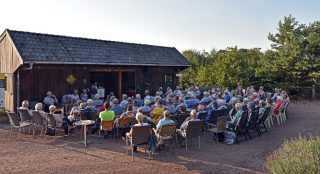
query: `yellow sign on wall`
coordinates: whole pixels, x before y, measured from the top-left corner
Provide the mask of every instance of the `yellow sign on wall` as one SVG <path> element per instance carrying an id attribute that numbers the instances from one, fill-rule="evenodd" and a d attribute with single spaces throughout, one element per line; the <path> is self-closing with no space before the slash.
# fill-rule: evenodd
<path id="1" fill-rule="evenodd" d="M 4 80 L 5 78 L 5 74 L 4 73 L 0 73 L 0 80 Z"/>
<path id="2" fill-rule="evenodd" d="M 76 79 L 72 74 L 68 76 L 66 80 L 70 85 L 73 85 L 75 83 Z"/>

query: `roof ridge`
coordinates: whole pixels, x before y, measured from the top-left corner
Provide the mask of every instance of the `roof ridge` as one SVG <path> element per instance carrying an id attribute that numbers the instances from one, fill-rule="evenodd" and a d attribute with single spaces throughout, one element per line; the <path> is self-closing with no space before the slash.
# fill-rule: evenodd
<path id="1" fill-rule="evenodd" d="M 107 40 L 91 38 L 82 37 L 72 36 L 63 35 L 55 34 L 42 33 L 26 31 L 22 31 L 16 30 L 6 29 L 7 31 L 12 32 L 16 32 L 32 34 L 42 35 L 58 37 L 70 38 L 86 40 L 96 41 L 109 42 L 124 44 L 134 45 L 149 46 L 156 47 L 171 48 L 176 49 L 175 47 L 163 46 L 159 45 L 155 45 L 139 43 L 128 42 L 118 41 Z"/>

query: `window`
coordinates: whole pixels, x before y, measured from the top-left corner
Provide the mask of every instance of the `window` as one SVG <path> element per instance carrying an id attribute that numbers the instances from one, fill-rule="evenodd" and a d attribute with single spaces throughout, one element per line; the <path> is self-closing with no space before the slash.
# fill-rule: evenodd
<path id="1" fill-rule="evenodd" d="M 173 75 L 171 74 L 165 74 L 165 83 L 173 83 Z"/>

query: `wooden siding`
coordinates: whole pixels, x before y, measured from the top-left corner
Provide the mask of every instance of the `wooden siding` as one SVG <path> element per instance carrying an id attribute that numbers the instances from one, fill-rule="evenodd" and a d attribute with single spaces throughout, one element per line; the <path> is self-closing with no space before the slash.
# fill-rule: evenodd
<path id="1" fill-rule="evenodd" d="M 6 74 L 5 76 L 6 80 L 6 84 L 5 97 L 5 106 L 6 110 L 13 111 L 15 110 L 16 103 L 16 99 L 15 90 L 16 92 L 15 74 Z"/>
<path id="2" fill-rule="evenodd" d="M 23 60 L 21 58 L 8 33 L 5 31 L 0 38 L 0 72 L 3 73 L 14 73 L 17 69 L 17 68 L 23 64 Z"/>
<path id="3" fill-rule="evenodd" d="M 50 90 L 57 96 L 60 102 L 62 95 L 72 91 L 74 89 L 78 89 L 79 91 L 84 88 L 90 88 L 91 84 L 90 73 L 94 72 L 105 73 L 110 73 L 105 76 L 109 82 L 107 87 L 105 86 L 106 89 L 118 89 L 119 85 L 118 77 L 118 72 L 121 71 L 123 75 L 125 72 L 134 73 L 127 77 L 122 77 L 122 93 L 125 93 L 129 83 L 135 85 L 137 93 L 144 95 L 144 90 L 149 89 L 153 94 L 161 85 L 165 89 L 169 86 L 174 89 L 178 82 L 178 80 L 175 76 L 177 69 L 173 67 L 150 67 L 146 68 L 142 67 L 114 67 L 96 66 L 92 66 L 62 65 L 34 65 L 33 70 L 20 70 L 20 101 L 24 100 L 35 101 L 42 101 L 45 96 L 47 91 Z M 173 83 L 167 84 L 165 83 L 164 78 L 165 74 L 173 74 Z M 77 80 L 72 86 L 66 82 L 66 78 L 72 74 Z M 118 97 L 118 90 L 115 90 L 114 92 Z M 147 81 L 150 85 L 149 86 L 145 85 Z M 111 78 L 112 74 L 117 77 Z M 133 77 L 137 78 L 134 80 L 131 78 Z M 86 83 L 84 83 L 84 79 L 86 79 Z M 111 88 L 110 86 L 115 86 Z"/>

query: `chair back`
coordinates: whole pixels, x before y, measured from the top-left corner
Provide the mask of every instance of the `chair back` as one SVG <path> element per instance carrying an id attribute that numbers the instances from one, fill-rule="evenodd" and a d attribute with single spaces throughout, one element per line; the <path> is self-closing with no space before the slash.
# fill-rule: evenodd
<path id="1" fill-rule="evenodd" d="M 176 122 L 177 120 L 177 115 L 169 115 L 169 118 L 174 121 Z"/>
<path id="2" fill-rule="evenodd" d="M 56 122 L 52 113 L 47 113 L 47 118 L 48 126 L 52 128 L 57 128 Z"/>
<path id="3" fill-rule="evenodd" d="M 114 125 L 114 120 L 110 120 L 112 121 L 101 121 L 101 124 L 100 129 L 103 130 L 109 130 L 109 131 L 113 129 Z"/>
<path id="4" fill-rule="evenodd" d="M 248 112 L 246 111 L 245 110 L 242 114 L 242 115 L 237 125 L 235 130 L 238 131 L 244 131 L 247 125 L 248 117 Z"/>
<path id="5" fill-rule="evenodd" d="M 175 134 L 176 130 L 176 128 L 177 124 L 175 123 L 171 124 L 169 124 L 163 125 L 159 132 L 159 135 L 162 136 L 170 136 Z"/>
<path id="6" fill-rule="evenodd" d="M 151 125 L 146 125 L 142 126 L 138 125 L 137 127 L 137 125 L 132 127 L 132 144 L 137 144 L 135 145 L 148 143 L 149 138 L 151 134 Z"/>
<path id="7" fill-rule="evenodd" d="M 138 122 L 135 117 L 129 117 L 129 121 L 131 126 L 132 126 L 138 123 Z"/>
<path id="8" fill-rule="evenodd" d="M 119 127 L 124 127 L 122 128 L 129 127 L 130 120 L 128 116 L 127 118 L 119 118 L 118 121 Z"/>
<path id="9" fill-rule="evenodd" d="M 7 116 L 8 115 L 11 126 L 15 127 L 19 127 L 20 126 L 19 119 L 18 115 L 14 112 L 7 112 Z"/>
<path id="10" fill-rule="evenodd" d="M 177 128 L 180 128 L 183 123 L 189 115 L 187 114 L 178 114 L 177 117 Z"/>
<path id="11" fill-rule="evenodd" d="M 150 116 L 150 111 L 146 112 L 142 112 L 142 114 L 146 116 Z"/>
<path id="12" fill-rule="evenodd" d="M 284 113 L 286 110 L 289 104 L 289 102 L 284 103 L 286 104 L 282 104 L 283 106 L 281 110 L 280 109 L 281 113 Z"/>
<path id="13" fill-rule="evenodd" d="M 256 123 L 257 123 L 257 122 L 259 118 L 259 110 L 257 109 L 253 109 L 251 112 L 250 121 L 249 119 L 249 124 L 252 125 Z"/>
<path id="14" fill-rule="evenodd" d="M 186 130 L 186 136 L 189 138 L 191 138 L 199 136 L 201 131 L 203 121 L 199 120 L 191 120 L 193 121 L 189 121 L 188 126 Z"/>
<path id="15" fill-rule="evenodd" d="M 199 112 L 198 119 L 201 120 L 205 120 L 206 116 L 207 118 L 208 112 Z"/>
<path id="16" fill-rule="evenodd" d="M 31 121 L 31 117 L 27 109 L 18 109 L 18 110 L 20 117 L 20 121 L 23 122 L 27 122 Z"/>
<path id="17" fill-rule="evenodd" d="M 224 132 L 226 129 L 226 118 L 224 115 L 223 117 L 219 117 L 217 121 L 217 132 Z"/>
<path id="18" fill-rule="evenodd" d="M 219 112 L 221 112 L 220 115 L 222 116 L 226 116 L 224 117 L 228 116 L 231 109 L 229 108 L 225 108 L 227 109 L 223 109 Z"/>
<path id="19" fill-rule="evenodd" d="M 87 114 L 88 116 L 88 112 L 84 111 L 81 111 L 79 112 L 80 116 L 80 120 L 87 120 L 88 119 Z"/>
<path id="20" fill-rule="evenodd" d="M 220 112 L 217 110 L 212 110 L 211 114 L 210 115 L 209 123 L 216 125 L 217 123 L 218 117 Z"/>
<path id="21" fill-rule="evenodd" d="M 41 116 L 39 111 L 37 111 L 33 110 L 32 113 L 33 114 L 32 121 L 34 125 L 38 125 L 39 126 L 43 125 L 42 117 Z"/>
<path id="22" fill-rule="evenodd" d="M 90 120 L 92 120 L 96 121 L 96 120 L 98 117 L 98 115 L 96 111 L 90 111 L 89 114 Z"/>
<path id="23" fill-rule="evenodd" d="M 266 107 L 265 110 L 262 115 L 258 121 L 258 124 L 261 124 L 265 122 L 265 121 L 268 117 L 271 111 L 271 107 Z"/>

